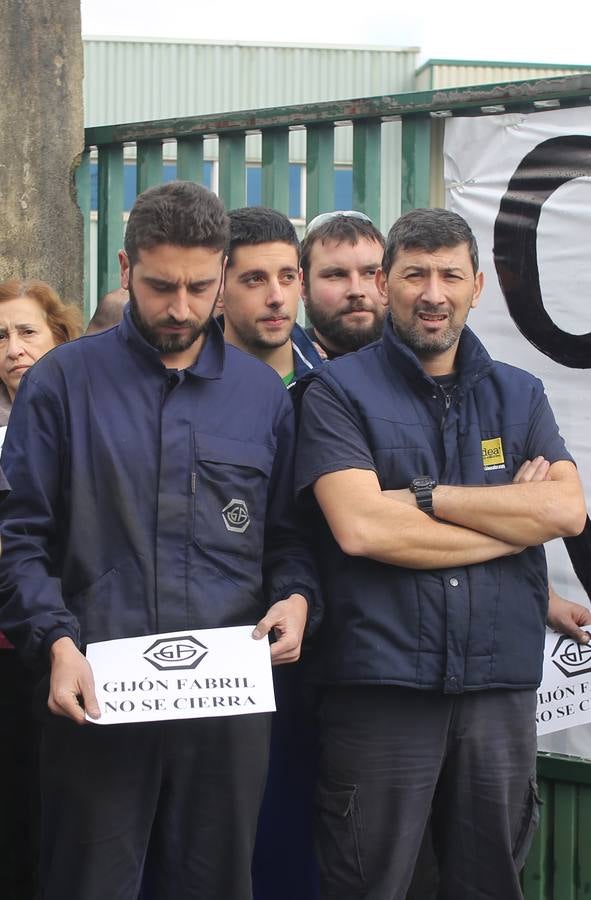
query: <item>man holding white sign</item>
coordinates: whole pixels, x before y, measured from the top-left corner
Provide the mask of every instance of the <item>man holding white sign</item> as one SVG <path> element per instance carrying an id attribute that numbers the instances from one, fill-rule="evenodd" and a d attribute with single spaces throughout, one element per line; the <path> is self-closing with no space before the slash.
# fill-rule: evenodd
<path id="1" fill-rule="evenodd" d="M 536 689 L 541 677 L 548 585 L 542 543 L 552 537 L 577 534 L 585 525 L 585 504 L 577 472 L 561 438 L 540 382 L 525 372 L 493 361 L 464 321 L 480 299 L 483 284 L 475 239 L 463 218 L 443 210 L 413 210 L 391 228 L 378 281 L 392 312 L 380 342 L 330 363 L 316 373 L 303 399 L 295 482 L 300 493 L 311 488 L 320 508 L 317 537 L 327 609 L 318 654 L 318 678 L 325 686 L 321 710 L 321 770 L 319 791 L 318 842 L 323 899 L 401 900 L 405 897 L 430 811 L 438 860 L 441 900 L 517 900 L 522 897 L 518 876 L 535 824 Z"/>
<path id="2" fill-rule="evenodd" d="M 187 631 L 257 624 L 253 637 L 277 636 L 270 652 L 275 664 L 297 660 L 305 624 L 315 610 L 315 572 L 295 525 L 292 500 L 293 409 L 280 381 L 268 367 L 225 343 L 213 315 L 221 284 L 229 230 L 222 204 L 210 191 L 188 182 L 173 182 L 140 194 L 131 212 L 120 257 L 121 285 L 131 296 L 120 326 L 61 347 L 24 377 L 12 415 L 2 459 L 14 492 L 5 510 L 1 626 L 31 662 L 50 661 L 51 678 L 42 749 L 43 819 L 41 878 L 44 900 L 136 900 L 145 867 L 156 900 L 198 897 L 202 900 L 251 900 L 250 861 L 266 768 L 270 722 L 268 713 L 257 713 L 255 693 L 217 690 L 233 683 L 223 664 L 213 677 L 198 679 L 208 646 Z M 156 691 L 151 701 L 158 711 L 210 707 L 211 717 L 81 728 L 86 716 L 99 719 L 91 669 L 82 651 L 87 644 L 148 635 L 142 662 L 155 670 L 143 683 Z M 134 712 L 124 696 L 133 679 L 104 680 L 112 709 Z M 183 696 L 167 704 L 161 690 L 175 682 Z"/>

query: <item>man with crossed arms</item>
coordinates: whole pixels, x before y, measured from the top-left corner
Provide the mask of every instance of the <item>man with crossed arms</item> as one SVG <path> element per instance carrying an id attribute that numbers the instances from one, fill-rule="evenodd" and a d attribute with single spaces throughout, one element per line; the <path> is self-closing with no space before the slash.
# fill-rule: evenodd
<path id="1" fill-rule="evenodd" d="M 517 900 L 522 897 L 518 877 L 536 821 L 535 762 L 535 690 L 540 681 L 548 590 L 542 543 L 554 537 L 578 534 L 585 525 L 585 505 L 578 474 L 560 436 L 540 381 L 522 371 L 493 361 L 464 321 L 479 301 L 483 285 L 474 237 L 463 219 L 444 210 L 416 210 L 404 216 L 391 228 L 378 281 L 392 312 L 381 341 L 319 369 L 304 398 L 296 464 L 296 486 L 302 495 L 311 487 L 319 509 L 317 527 L 326 609 L 318 663 L 324 688 L 321 712 L 321 764 L 318 835 L 323 900 L 401 900 L 405 897 L 429 813 L 439 862 L 441 900 Z M 482 451 L 496 449 L 494 467 Z"/>

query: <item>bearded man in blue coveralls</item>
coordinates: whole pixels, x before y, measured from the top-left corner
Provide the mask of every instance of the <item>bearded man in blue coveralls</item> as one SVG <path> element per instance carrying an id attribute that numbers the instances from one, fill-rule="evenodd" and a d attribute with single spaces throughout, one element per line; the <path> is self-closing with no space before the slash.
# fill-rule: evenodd
<path id="1" fill-rule="evenodd" d="M 292 404 L 280 380 L 269 367 L 225 343 L 212 315 L 220 288 L 229 233 L 228 219 L 217 197 L 190 182 L 172 182 L 140 194 L 131 212 L 120 257 L 122 287 L 130 291 L 130 303 L 119 326 L 61 347 L 44 357 L 23 379 L 13 409 L 2 461 L 14 492 L 4 506 L 1 627 L 32 663 L 46 662 L 50 670 L 48 711 L 43 725 L 42 762 L 43 825 L 40 880 L 44 900 L 136 900 L 145 867 L 146 883 L 157 900 L 251 900 L 250 864 L 267 765 L 270 715 L 259 714 L 102 727 L 82 723 L 99 715 L 91 670 L 83 651 L 88 642 L 176 631 L 256 623 L 255 639 L 274 631 L 273 663 L 296 661 L 305 627 L 317 607 L 315 570 L 296 527 L 291 494 L 294 433 Z M 238 498 L 247 512 L 247 528 L 229 529 L 223 510 Z"/>
<path id="2" fill-rule="evenodd" d="M 401 217 L 389 232 L 378 283 L 389 302 L 391 315 L 381 341 L 325 365 L 314 374 L 304 396 L 296 462 L 296 490 L 318 503 L 316 539 L 326 606 L 317 655 L 318 679 L 324 686 L 320 712 L 321 752 L 317 837 L 323 900 L 401 900 L 405 897 L 429 813 L 439 868 L 439 900 L 519 900 L 519 875 L 536 822 L 535 753 L 536 688 L 541 677 L 548 589 L 543 543 L 553 537 L 577 535 L 585 525 L 585 504 L 577 471 L 560 435 L 540 381 L 524 371 L 492 360 L 464 321 L 479 301 L 483 285 L 475 239 L 463 218 L 445 210 L 414 210 Z"/>

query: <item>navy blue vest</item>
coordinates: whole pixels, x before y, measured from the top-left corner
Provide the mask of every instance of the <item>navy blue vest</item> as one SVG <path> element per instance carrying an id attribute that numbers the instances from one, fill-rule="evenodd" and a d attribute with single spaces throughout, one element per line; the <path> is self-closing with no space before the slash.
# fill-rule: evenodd
<path id="1" fill-rule="evenodd" d="M 532 547 L 517 555 L 465 567 L 436 570 L 412 570 L 343 554 L 319 513 L 319 555 L 327 609 L 317 654 L 320 680 L 330 682 L 394 684 L 453 692 L 489 688 L 533 688 L 540 682 L 548 590 L 544 547 Z M 487 485 L 510 483 L 523 460 L 541 454 L 551 461 L 570 458 L 557 429 L 540 381 L 524 371 L 492 360 L 474 334 L 466 327 L 461 336 L 457 363 L 458 381 L 445 417 L 437 384 L 425 373 L 413 352 L 403 345 L 388 322 L 381 341 L 325 365 L 313 376 L 323 381 L 355 419 L 367 439 L 382 490 L 405 488 L 416 474 L 429 474 L 444 484 Z"/>

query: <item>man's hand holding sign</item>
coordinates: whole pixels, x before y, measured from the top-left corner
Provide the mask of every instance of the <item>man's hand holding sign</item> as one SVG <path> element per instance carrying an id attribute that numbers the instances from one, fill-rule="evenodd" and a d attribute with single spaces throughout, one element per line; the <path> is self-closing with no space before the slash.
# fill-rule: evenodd
<path id="1" fill-rule="evenodd" d="M 78 649 L 70 638 L 59 638 L 52 646 L 50 651 L 51 675 L 48 705 L 53 714 L 69 717 L 79 724 L 100 719 L 101 711 L 97 698 L 93 670 L 88 660 Z M 294 594 L 272 605 L 265 616 L 259 621 L 252 632 L 252 638 L 259 641 L 273 632 L 277 639 L 271 644 L 271 664 L 276 665 L 295 662 L 299 658 L 309 605 L 302 595 Z M 208 715 L 220 715 L 220 706 L 208 708 Z M 170 706 L 168 719 L 177 717 L 178 709 Z M 248 711 L 261 712 L 260 706 Z"/>

